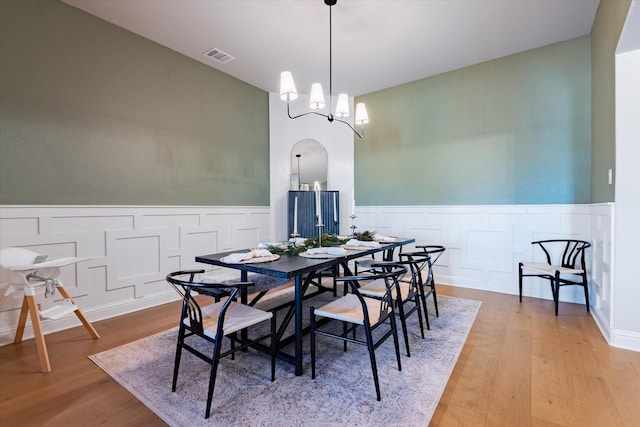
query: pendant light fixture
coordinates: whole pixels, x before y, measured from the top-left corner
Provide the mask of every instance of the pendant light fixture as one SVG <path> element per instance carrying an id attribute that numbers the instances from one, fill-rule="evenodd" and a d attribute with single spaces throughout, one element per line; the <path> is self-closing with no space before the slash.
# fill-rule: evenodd
<path id="1" fill-rule="evenodd" d="M 327 118 L 329 122 L 337 121 L 348 125 L 358 137 L 362 138 L 364 135 L 364 126 L 369 120 L 364 102 L 356 105 L 355 125 L 361 127 L 361 134 L 352 125 L 345 120 L 349 115 L 349 105 L 347 93 L 339 93 L 335 113 L 332 112 L 331 104 L 332 94 L 332 16 L 331 7 L 337 3 L 337 0 L 324 0 L 324 2 L 329 8 L 329 113 L 325 114 L 320 112 L 325 106 L 325 100 L 323 91 L 320 83 L 313 83 L 310 95 L 310 111 L 295 116 L 291 116 L 290 109 L 290 101 L 297 99 L 298 95 L 291 71 L 284 71 L 281 73 L 280 86 L 280 98 L 287 103 L 287 113 L 290 119 L 295 119 L 310 114 L 316 114 Z"/>

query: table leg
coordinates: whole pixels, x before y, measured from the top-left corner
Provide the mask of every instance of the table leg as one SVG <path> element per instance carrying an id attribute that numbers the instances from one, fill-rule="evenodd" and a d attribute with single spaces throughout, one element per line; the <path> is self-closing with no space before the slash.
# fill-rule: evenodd
<path id="1" fill-rule="evenodd" d="M 246 287 L 242 287 L 240 293 L 240 300 L 242 304 L 247 304 L 248 300 L 248 291 Z M 240 338 L 242 343 L 246 343 L 248 340 L 248 331 L 246 328 L 241 330 L 240 334 Z M 241 270 L 241 274 L 240 281 L 243 282 L 248 282 L 248 274 L 246 270 Z"/>
<path id="2" fill-rule="evenodd" d="M 295 375 L 299 376 L 303 374 L 302 363 L 303 352 L 302 347 L 303 330 L 302 313 L 302 302 L 303 298 L 302 287 L 302 277 L 299 275 L 295 275 L 295 297 L 294 301 L 295 313 L 294 321 L 295 337 Z"/>

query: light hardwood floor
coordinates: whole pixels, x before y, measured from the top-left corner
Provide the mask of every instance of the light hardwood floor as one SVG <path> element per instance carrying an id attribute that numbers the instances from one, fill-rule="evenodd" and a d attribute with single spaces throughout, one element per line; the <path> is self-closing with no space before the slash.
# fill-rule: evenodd
<path id="1" fill-rule="evenodd" d="M 559 317 L 554 316 L 552 301 L 525 298 L 520 305 L 516 296 L 439 285 L 438 290 L 442 294 L 480 300 L 482 305 L 477 318 L 431 422 L 435 426 L 640 426 L 640 353 L 609 347 L 583 305 L 561 303 Z M 94 323 L 102 338 L 93 341 L 84 328 L 80 327 L 46 336 L 53 372 L 42 375 L 33 340 L 0 347 L 0 426 L 146 426 L 165 425 L 161 420 L 89 360 L 87 356 L 175 326 L 179 308 L 178 302 L 162 306 Z"/>

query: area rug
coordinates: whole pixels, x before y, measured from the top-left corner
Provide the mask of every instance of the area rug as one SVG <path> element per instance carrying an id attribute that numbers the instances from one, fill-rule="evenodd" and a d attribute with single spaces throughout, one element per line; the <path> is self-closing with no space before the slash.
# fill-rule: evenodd
<path id="1" fill-rule="evenodd" d="M 350 345 L 347 352 L 342 352 L 342 342 L 324 337 L 317 338 L 316 379 L 311 380 L 308 336 L 304 342 L 304 375 L 295 377 L 292 365 L 278 361 L 275 381 L 270 383 L 270 366 L 267 355 L 253 351 L 237 353 L 235 360 L 224 358 L 219 366 L 210 419 L 204 419 L 210 365 L 187 352 L 183 353 L 176 393 L 171 391 L 171 387 L 177 328 L 168 330 L 122 346 L 90 356 L 93 361 L 171 426 L 427 426 L 437 405 L 475 319 L 481 302 L 446 296 L 438 296 L 440 317 L 435 317 L 430 306 L 431 331 L 425 330 L 425 340 L 421 337 L 416 313 L 408 319 L 411 357 L 407 357 L 400 332 L 402 370 L 398 372 L 392 338 L 387 340 L 376 351 L 382 399 L 377 401 L 366 346 Z"/>

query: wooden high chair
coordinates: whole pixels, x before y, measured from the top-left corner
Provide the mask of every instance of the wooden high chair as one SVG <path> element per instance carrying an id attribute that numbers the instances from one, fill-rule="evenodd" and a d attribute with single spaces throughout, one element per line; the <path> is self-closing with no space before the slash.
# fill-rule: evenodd
<path id="1" fill-rule="evenodd" d="M 95 340 L 100 337 L 89 321 L 85 317 L 64 287 L 60 279 L 60 268 L 64 266 L 87 260 L 89 258 L 69 257 L 47 260 L 47 257 L 24 248 L 7 248 L 0 251 L 0 285 L 7 288 L 0 298 L 0 305 L 9 295 L 22 289 L 25 293 L 19 317 L 14 343 L 21 343 L 28 313 L 31 317 L 32 324 L 42 372 L 46 373 L 51 372 L 51 368 L 46 345 L 42 329 L 41 320 L 58 319 L 73 313 L 76 315 Z M 46 296 L 53 295 L 57 289 L 64 299 L 60 304 L 39 312 L 36 298 L 36 294 L 44 290 Z"/>

